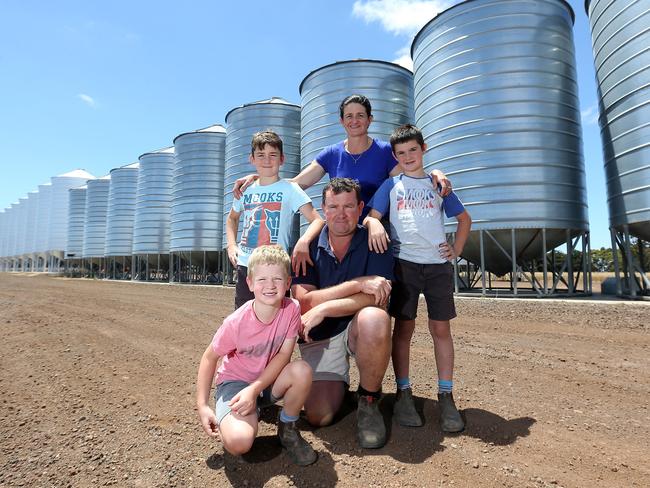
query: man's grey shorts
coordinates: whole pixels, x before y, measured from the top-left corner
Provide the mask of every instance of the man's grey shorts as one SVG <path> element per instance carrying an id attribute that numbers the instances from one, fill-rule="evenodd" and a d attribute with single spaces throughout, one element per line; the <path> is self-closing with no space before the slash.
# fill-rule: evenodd
<path id="1" fill-rule="evenodd" d="M 353 353 L 349 348 L 348 339 L 350 323 L 347 328 L 337 335 L 327 339 L 306 343 L 299 344 L 299 347 L 302 359 L 309 364 L 313 371 L 312 381 L 342 381 L 349 385 L 350 380 L 349 375 L 349 356 L 355 357 Z"/>
<path id="2" fill-rule="evenodd" d="M 250 384 L 244 381 L 232 380 L 218 384 L 215 390 L 215 414 L 219 425 L 223 418 L 232 411 L 228 403 L 234 396 Z M 258 414 L 260 409 L 277 403 L 280 399 L 273 396 L 271 392 L 273 386 L 269 386 L 261 393 L 257 400 L 257 404 Z"/>

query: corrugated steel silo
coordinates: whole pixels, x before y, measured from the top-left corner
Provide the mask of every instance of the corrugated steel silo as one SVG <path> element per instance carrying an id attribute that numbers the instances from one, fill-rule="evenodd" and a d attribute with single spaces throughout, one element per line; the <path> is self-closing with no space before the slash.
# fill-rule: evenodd
<path id="1" fill-rule="evenodd" d="M 481 262 L 479 231 L 488 231 L 495 241 L 486 239 L 483 250 L 486 269 L 500 275 L 514 270 L 509 253 L 519 262 L 543 256 L 545 246 L 551 249 L 567 241 L 567 236 L 584 236 L 588 228 L 585 179 L 572 27 L 574 19 L 572 8 L 563 0 L 472 0 L 455 5 L 436 16 L 415 37 L 411 49 L 414 65 L 415 117 L 428 145 L 425 162 L 449 175 L 459 196 L 473 218 L 473 231 L 462 256 L 476 263 Z"/>
<path id="2" fill-rule="evenodd" d="M 105 254 L 107 216 L 109 191 L 110 187 L 110 174 L 100 178 L 89 180 L 87 182 L 84 235 L 83 239 L 82 258 L 103 258 Z"/>
<path id="3" fill-rule="evenodd" d="M 220 125 L 214 125 L 203 129 L 180 134 L 173 140 L 176 160 L 173 177 L 170 236 L 170 252 L 187 258 L 188 262 L 196 261 L 192 254 L 199 256 L 200 269 L 216 270 L 220 258 L 217 254 L 221 249 L 222 230 L 223 172 L 225 141 L 225 128 Z"/>
<path id="4" fill-rule="evenodd" d="M 34 249 L 37 254 L 37 271 L 46 271 L 47 262 L 49 255 L 48 250 L 49 242 L 49 238 L 51 230 L 50 223 L 51 199 L 51 194 L 52 186 L 50 182 L 38 185 L 38 191 L 39 195 L 36 218 L 36 235 L 34 241 Z"/>
<path id="5" fill-rule="evenodd" d="M 7 241 L 7 252 L 11 259 L 12 263 L 11 265 L 12 271 L 16 271 L 17 242 L 17 236 L 18 214 L 18 201 L 11 204 L 9 210 L 10 214 L 9 227 L 10 230 Z"/>
<path id="6" fill-rule="evenodd" d="M 4 272 L 8 270 L 8 261 L 9 263 L 8 249 L 9 221 L 10 216 L 7 209 L 3 209 L 0 213 L 0 271 Z"/>
<path id="7" fill-rule="evenodd" d="M 600 122 L 608 196 L 610 226 L 620 231 L 627 224 L 630 233 L 650 242 L 650 138 L 650 37 L 650 1 L 644 0 L 634 2 L 615 0 L 586 0 L 585 5 L 590 21 L 597 82 L 599 86 L 600 106 Z"/>
<path id="8" fill-rule="evenodd" d="M 133 255 L 136 255 L 138 260 L 145 260 L 144 270 L 138 272 L 142 277 L 148 279 L 149 264 L 156 266 L 157 272 L 168 269 L 170 242 L 170 229 L 173 175 L 175 162 L 174 147 L 144 153 L 139 158 L 140 165 L 139 169 L 133 240 Z"/>
<path id="9" fill-rule="evenodd" d="M 18 210 L 17 233 L 17 239 L 16 243 L 17 249 L 17 255 L 20 256 L 21 262 L 21 270 L 26 272 L 25 263 L 27 227 L 27 197 L 20 197 L 18 200 Z"/>
<path id="10" fill-rule="evenodd" d="M 400 125 L 413 122 L 413 74 L 407 69 L 399 65 L 383 61 L 361 59 L 333 63 L 314 70 L 302 80 L 299 90 L 301 97 L 301 168 L 308 166 L 325 147 L 338 143 L 347 137 L 340 123 L 339 105 L 348 95 L 359 94 L 366 96 L 371 101 L 373 120 L 369 128 L 369 136 L 387 141 L 392 131 Z M 321 181 L 307 190 L 316 208 L 320 210 L 322 191 L 328 180 L 327 174 Z"/>
<path id="11" fill-rule="evenodd" d="M 24 249 L 24 253 L 28 255 L 27 265 L 31 271 L 35 270 L 35 256 L 32 254 L 35 252 L 36 222 L 36 217 L 38 209 L 38 201 L 39 195 L 37 191 L 32 191 L 27 194 L 26 213 L 26 225 Z"/>
<path id="12" fill-rule="evenodd" d="M 223 213 L 223 249 L 227 247 L 225 223 L 233 201 L 233 185 L 236 179 L 246 175 L 255 173 L 255 169 L 248 160 L 251 153 L 251 141 L 254 134 L 260 131 L 269 129 L 277 133 L 283 142 L 284 164 L 280 167 L 279 178 L 290 178 L 298 174 L 300 170 L 300 107 L 278 97 L 273 98 L 243 105 L 230 110 L 225 117 L 227 131 L 226 136 L 224 190 Z M 238 230 L 237 242 L 239 242 L 242 228 L 241 223 Z M 298 229 L 296 225 L 294 238 L 297 238 Z"/>
<path id="13" fill-rule="evenodd" d="M 115 168 L 110 171 L 110 183 L 109 188 L 106 230 L 105 256 L 131 256 L 132 252 L 134 222 L 139 163 L 135 163 L 126 166 Z"/>
<path id="14" fill-rule="evenodd" d="M 65 254 L 65 259 L 78 259 L 82 257 L 83 253 L 83 243 L 85 223 L 86 201 L 87 185 L 69 189 L 68 221 Z"/>
<path id="15" fill-rule="evenodd" d="M 64 253 L 66 245 L 68 231 L 69 201 L 69 190 L 85 184 L 87 180 L 95 178 L 94 176 L 84 170 L 78 169 L 51 178 L 51 184 L 50 237 L 48 243 L 48 250 L 52 256 L 57 262 L 52 263 L 53 268 L 58 267 L 58 260 L 64 259 Z"/>

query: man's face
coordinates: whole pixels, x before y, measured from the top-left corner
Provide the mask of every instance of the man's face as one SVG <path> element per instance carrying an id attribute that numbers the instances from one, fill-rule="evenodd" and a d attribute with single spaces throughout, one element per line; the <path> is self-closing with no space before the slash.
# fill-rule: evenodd
<path id="1" fill-rule="evenodd" d="M 357 225 L 364 205 L 362 201 L 357 202 L 356 192 L 352 191 L 335 194 L 329 189 L 325 194 L 325 200 L 323 204 L 323 209 L 329 230 L 330 236 L 345 236 L 355 233 Z"/>

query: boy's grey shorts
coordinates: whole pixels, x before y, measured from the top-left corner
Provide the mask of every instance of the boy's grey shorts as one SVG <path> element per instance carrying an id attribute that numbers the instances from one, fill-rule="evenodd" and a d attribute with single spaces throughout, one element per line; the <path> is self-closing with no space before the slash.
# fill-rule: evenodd
<path id="1" fill-rule="evenodd" d="M 246 381 L 231 380 L 218 384 L 215 390 L 215 414 L 219 425 L 223 418 L 232 411 L 228 403 L 234 396 L 249 385 Z M 261 393 L 257 400 L 257 410 L 277 403 L 280 399 L 273 396 L 271 392 L 273 386 L 269 386 Z"/>
<path id="2" fill-rule="evenodd" d="M 300 343 L 299 347 L 302 359 L 308 363 L 312 369 L 313 373 L 313 381 L 342 381 L 349 385 L 350 380 L 349 375 L 349 356 L 355 357 L 353 353 L 349 348 L 348 341 L 350 323 L 347 328 L 337 335 L 327 339 L 306 343 Z"/>

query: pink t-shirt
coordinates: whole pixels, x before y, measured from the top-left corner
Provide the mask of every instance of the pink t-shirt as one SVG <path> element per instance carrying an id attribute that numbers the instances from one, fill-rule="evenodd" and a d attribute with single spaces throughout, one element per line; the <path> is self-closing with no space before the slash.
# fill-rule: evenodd
<path id="1" fill-rule="evenodd" d="M 232 380 L 239 380 L 251 383 L 259 377 L 270 361 L 279 351 L 285 340 L 296 338 L 301 324 L 300 306 L 296 300 L 285 297 L 275 318 L 270 324 L 265 324 L 259 321 L 253 309 L 253 300 L 249 301 L 226 318 L 212 340 L 213 351 L 223 359 L 216 376 L 216 384 Z"/>

